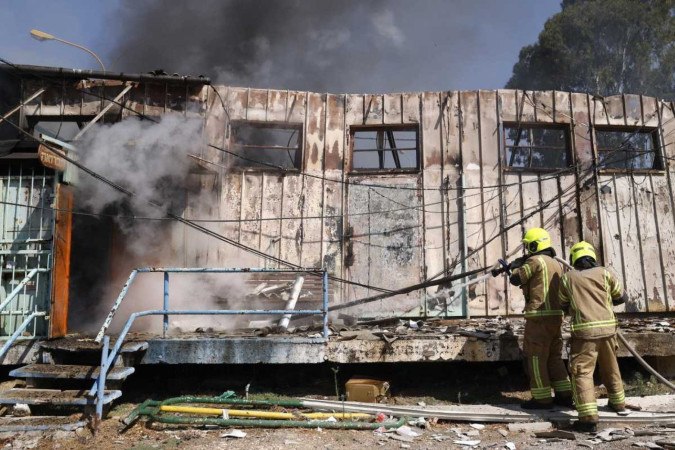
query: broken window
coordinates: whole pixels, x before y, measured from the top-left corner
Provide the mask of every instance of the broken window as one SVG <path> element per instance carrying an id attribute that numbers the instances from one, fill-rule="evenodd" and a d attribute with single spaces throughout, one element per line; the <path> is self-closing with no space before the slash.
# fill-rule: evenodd
<path id="1" fill-rule="evenodd" d="M 302 166 L 302 125 L 269 123 L 243 122 L 236 122 L 231 125 L 230 150 L 238 156 L 231 155 L 231 166 L 235 167 L 265 170 L 279 169 L 284 170 L 300 170 Z"/>
<path id="2" fill-rule="evenodd" d="M 538 170 L 548 170 L 563 169 L 572 165 L 572 160 L 569 142 L 569 130 L 567 126 L 543 125 L 505 124 L 503 130 L 505 167 L 512 168 Z"/>
<path id="3" fill-rule="evenodd" d="M 365 127 L 351 128 L 352 171 L 416 171 L 419 167 L 419 151 L 418 130 L 416 126 L 411 127 L 391 126 L 376 126 L 372 127 Z"/>
<path id="4" fill-rule="evenodd" d="M 638 170 L 662 170 L 663 166 L 658 150 L 658 137 L 657 130 L 646 130 L 642 128 L 630 129 L 623 129 L 595 128 L 595 134 L 599 165 L 603 169 Z"/>

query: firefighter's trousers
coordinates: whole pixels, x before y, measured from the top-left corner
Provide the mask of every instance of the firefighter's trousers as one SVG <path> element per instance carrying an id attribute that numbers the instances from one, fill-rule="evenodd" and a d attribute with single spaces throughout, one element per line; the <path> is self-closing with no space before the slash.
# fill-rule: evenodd
<path id="1" fill-rule="evenodd" d="M 596 362 L 599 366 L 600 379 L 607 389 L 609 402 L 612 406 L 620 408 L 625 406 L 625 395 L 616 355 L 618 345 L 616 335 L 604 338 L 588 339 L 572 337 L 570 357 L 570 372 L 572 376 L 574 401 L 580 421 L 598 422 L 598 411 L 593 378 Z"/>
<path id="2" fill-rule="evenodd" d="M 550 403 L 552 399 L 551 387 L 555 392 L 557 397 L 568 397 L 572 395 L 570 379 L 562 359 L 562 338 L 561 331 L 562 317 L 554 316 L 552 317 L 530 318 L 526 319 L 523 350 L 526 361 L 530 384 L 530 388 L 533 400 L 543 403 Z"/>

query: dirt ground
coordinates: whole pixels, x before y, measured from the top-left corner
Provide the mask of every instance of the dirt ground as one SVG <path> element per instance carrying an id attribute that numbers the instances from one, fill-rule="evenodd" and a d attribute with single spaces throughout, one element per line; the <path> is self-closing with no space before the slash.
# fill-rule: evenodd
<path id="1" fill-rule="evenodd" d="M 416 449 L 471 448 L 454 442 L 460 440 L 479 441 L 473 448 L 508 449 L 543 449 L 590 448 L 634 449 L 636 443 L 653 441 L 666 438 L 675 439 L 675 433 L 658 429 L 659 436 L 627 436 L 623 439 L 605 442 L 586 434 L 574 433 L 574 441 L 557 438 L 538 439 L 532 432 L 508 431 L 506 424 L 487 424 L 480 431 L 466 423 L 436 422 L 421 428 L 411 424 L 411 429 L 420 435 L 410 438 L 394 432 L 384 433 L 369 431 L 302 429 L 242 429 L 246 437 L 225 437 L 231 429 L 179 428 L 166 429 L 140 421 L 122 433 L 120 420 L 141 402 L 149 398 L 158 400 L 181 395 L 218 395 L 230 389 L 242 396 L 247 385 L 253 398 L 308 397 L 334 399 L 351 375 L 360 374 L 387 379 L 393 385 L 390 403 L 410 405 L 513 404 L 529 397 L 525 375 L 518 363 L 481 365 L 471 364 L 347 367 L 318 367 L 312 368 L 256 366 L 238 368 L 184 367 L 179 371 L 167 371 L 166 367 L 141 369 L 123 385 L 124 395 L 112 409 L 95 434 L 85 427 L 74 431 L 53 431 L 22 433 L 0 433 L 0 448 L 15 449 L 31 448 L 46 449 L 196 449 L 220 448 L 243 449 L 354 449 L 377 448 L 392 449 L 409 448 Z M 627 395 L 638 396 L 661 394 L 666 392 L 662 387 L 629 365 L 622 367 Z M 605 393 L 599 387 L 597 394 L 602 398 Z M 73 423 L 80 415 L 72 414 Z M 667 425 L 675 430 L 675 423 Z"/>

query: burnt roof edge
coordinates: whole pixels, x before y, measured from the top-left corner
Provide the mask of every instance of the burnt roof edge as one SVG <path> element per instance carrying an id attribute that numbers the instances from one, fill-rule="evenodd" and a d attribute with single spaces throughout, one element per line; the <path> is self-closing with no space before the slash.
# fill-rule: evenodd
<path id="1" fill-rule="evenodd" d="M 14 64 L 0 64 L 0 70 L 8 71 L 23 75 L 41 77 L 55 77 L 81 80 L 82 79 L 98 79 L 155 83 L 179 84 L 194 85 L 211 85 L 210 78 L 201 76 L 157 75 L 150 73 L 136 74 L 132 74 L 120 72 L 104 71 L 55 67 L 30 65 Z"/>

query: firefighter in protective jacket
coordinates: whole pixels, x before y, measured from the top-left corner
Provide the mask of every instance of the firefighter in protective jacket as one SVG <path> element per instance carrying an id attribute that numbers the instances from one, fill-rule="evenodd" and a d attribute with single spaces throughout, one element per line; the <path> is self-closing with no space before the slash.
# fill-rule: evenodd
<path id="1" fill-rule="evenodd" d="M 559 296 L 561 307 L 571 315 L 571 335 L 570 370 L 572 377 L 574 401 L 580 419 L 575 425 L 580 431 L 593 431 L 597 430 L 598 412 L 594 388 L 593 375 L 597 361 L 601 380 L 607 389 L 610 407 L 617 412 L 625 411 L 625 398 L 621 376 L 616 356 L 617 344 L 617 321 L 612 307 L 625 302 L 626 297 L 618 276 L 611 270 L 597 264 L 595 251 L 592 245 L 583 241 L 574 245 L 570 251 L 570 263 L 576 268 L 562 276 Z"/>
<path id="2" fill-rule="evenodd" d="M 520 405 L 527 409 L 546 409 L 553 403 L 564 406 L 572 406 L 572 389 L 570 380 L 562 358 L 562 337 L 561 330 L 563 313 L 558 302 L 558 291 L 563 269 L 562 265 L 554 259 L 556 255 L 551 245 L 551 240 L 547 231 L 541 228 L 532 228 L 525 233 L 522 242 L 528 254 L 512 262 L 509 267 L 511 271 L 510 281 L 513 285 L 522 287 L 526 303 L 524 313 L 526 321 L 525 326 L 523 351 L 526 361 L 532 399 Z M 552 397 L 552 388 L 556 396 Z"/>

